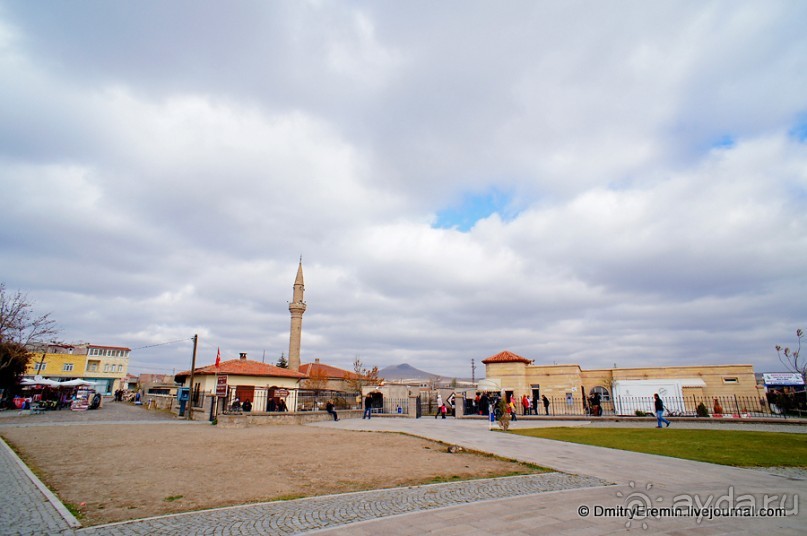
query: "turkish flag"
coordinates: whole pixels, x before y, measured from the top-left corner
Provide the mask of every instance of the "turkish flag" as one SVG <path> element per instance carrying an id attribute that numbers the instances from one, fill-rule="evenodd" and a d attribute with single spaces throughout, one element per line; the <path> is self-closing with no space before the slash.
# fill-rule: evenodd
<path id="1" fill-rule="evenodd" d="M 219 368 L 221 359 L 220 350 L 220 348 L 218 348 L 217 351 L 217 355 L 215 363 L 215 367 L 218 368 Z"/>

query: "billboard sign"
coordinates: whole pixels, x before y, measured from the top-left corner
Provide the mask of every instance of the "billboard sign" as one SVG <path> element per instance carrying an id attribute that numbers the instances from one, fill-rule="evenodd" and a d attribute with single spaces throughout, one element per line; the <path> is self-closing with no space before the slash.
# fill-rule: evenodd
<path id="1" fill-rule="evenodd" d="M 804 385 L 804 380 L 800 373 L 763 373 L 763 377 L 765 385 L 788 386 L 797 386 Z"/>
<path id="2" fill-rule="evenodd" d="M 219 375 L 217 377 L 216 396 L 222 398 L 227 396 L 228 380 L 228 375 Z"/>

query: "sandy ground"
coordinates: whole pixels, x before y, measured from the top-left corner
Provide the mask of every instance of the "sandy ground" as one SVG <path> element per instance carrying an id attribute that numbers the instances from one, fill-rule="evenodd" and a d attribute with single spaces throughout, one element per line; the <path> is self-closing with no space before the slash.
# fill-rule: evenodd
<path id="1" fill-rule="evenodd" d="M 68 505 L 80 508 L 82 525 L 91 525 L 185 511 L 248 503 L 451 480 L 534 472 L 524 465 L 466 452 L 448 453 L 445 445 L 400 434 L 330 430 L 299 426 L 271 426 L 236 429 L 204 425 L 173 423 L 46 425 L 26 427 L 2 427 L 0 433 L 39 477 Z"/>

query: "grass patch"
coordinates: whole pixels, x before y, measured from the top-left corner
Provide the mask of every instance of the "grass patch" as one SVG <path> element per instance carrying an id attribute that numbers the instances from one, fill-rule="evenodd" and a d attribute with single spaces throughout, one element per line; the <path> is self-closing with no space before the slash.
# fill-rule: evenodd
<path id="1" fill-rule="evenodd" d="M 308 496 L 304 494 L 285 494 L 287 495 L 282 495 L 272 498 L 271 501 L 290 501 L 300 499 Z"/>
<path id="2" fill-rule="evenodd" d="M 79 506 L 74 504 L 65 502 L 64 505 L 67 509 L 76 519 L 81 520 L 84 518 L 84 513 Z"/>
<path id="3" fill-rule="evenodd" d="M 807 467 L 807 434 L 724 430 L 710 430 L 635 428 L 577 428 L 559 427 L 555 428 L 525 429 L 515 430 L 508 432 L 520 435 L 653 454 L 739 467 L 775 466 L 794 467 Z"/>
<path id="4" fill-rule="evenodd" d="M 183 498 L 183 495 L 175 495 L 173 496 L 169 496 L 163 499 L 166 502 L 173 502 Z"/>
<path id="5" fill-rule="evenodd" d="M 437 476 L 431 479 L 430 483 L 441 483 L 454 482 L 463 480 L 463 478 L 457 475 L 447 477 L 443 476 Z"/>

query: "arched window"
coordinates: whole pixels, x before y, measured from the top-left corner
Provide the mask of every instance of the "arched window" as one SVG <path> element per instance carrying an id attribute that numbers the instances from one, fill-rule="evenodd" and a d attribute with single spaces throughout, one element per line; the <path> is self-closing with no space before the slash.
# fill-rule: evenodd
<path id="1" fill-rule="evenodd" d="M 590 395 L 593 395 L 597 392 L 600 396 L 601 401 L 605 402 L 606 401 L 610 401 L 610 394 L 608 390 L 604 387 L 600 386 L 596 386 L 590 390 Z"/>

